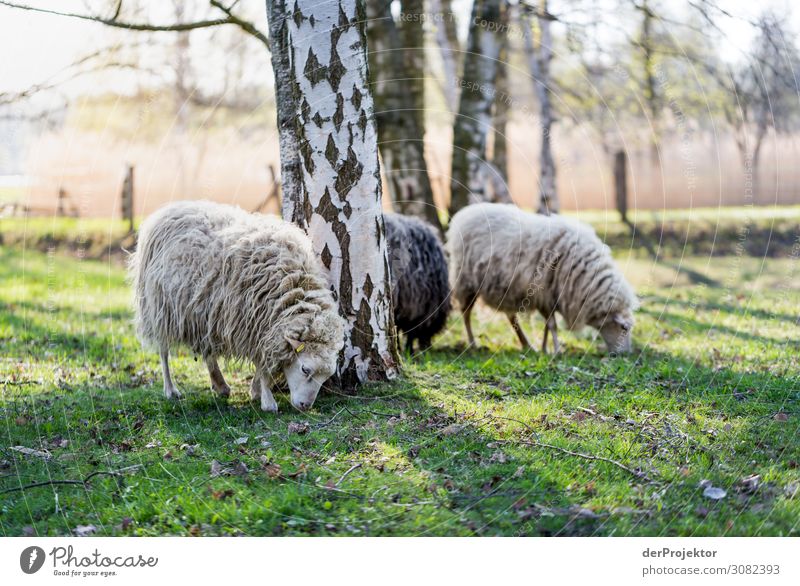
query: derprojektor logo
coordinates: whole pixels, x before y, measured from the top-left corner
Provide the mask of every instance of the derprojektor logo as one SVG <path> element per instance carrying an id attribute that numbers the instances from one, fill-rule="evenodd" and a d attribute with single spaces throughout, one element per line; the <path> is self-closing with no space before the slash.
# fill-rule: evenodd
<path id="1" fill-rule="evenodd" d="M 33 574 L 40 570 L 45 561 L 45 553 L 43 549 L 37 546 L 30 546 L 23 550 L 20 556 L 20 566 L 23 572 L 27 574 Z"/>

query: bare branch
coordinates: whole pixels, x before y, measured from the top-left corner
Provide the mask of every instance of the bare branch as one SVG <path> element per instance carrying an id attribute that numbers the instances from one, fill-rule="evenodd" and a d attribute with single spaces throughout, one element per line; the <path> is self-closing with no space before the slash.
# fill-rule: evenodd
<path id="1" fill-rule="evenodd" d="M 117 14 L 110 18 L 92 15 L 57 11 L 9 2 L 4 0 L 0 0 L 0 5 L 17 9 L 96 22 L 112 27 L 137 31 L 160 32 L 170 31 L 175 32 L 188 31 L 228 24 L 235 24 L 241 28 L 244 21 L 237 22 L 237 18 L 230 15 L 226 18 L 213 19 L 184 23 L 178 23 L 166 25 L 157 25 L 146 23 L 123 22 L 116 20 Z"/>

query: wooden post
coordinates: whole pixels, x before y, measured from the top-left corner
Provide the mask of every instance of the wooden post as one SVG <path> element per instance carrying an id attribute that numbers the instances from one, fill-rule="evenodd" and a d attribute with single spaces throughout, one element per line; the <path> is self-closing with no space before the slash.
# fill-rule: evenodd
<path id="1" fill-rule="evenodd" d="M 60 186 L 58 190 L 57 217 L 64 217 L 67 215 L 65 202 L 66 203 L 67 196 L 66 192 L 64 188 Z"/>
<path id="2" fill-rule="evenodd" d="M 133 207 L 134 187 L 134 167 L 128 164 L 125 178 L 123 184 L 121 198 L 121 204 L 122 218 L 128 221 L 128 233 L 130 234 L 134 232 L 134 211 Z"/>
<path id="3" fill-rule="evenodd" d="M 627 185 L 627 157 L 624 150 L 619 150 L 614 157 L 614 174 L 616 198 L 616 207 L 624 223 L 628 224 L 627 214 L 628 208 Z"/>

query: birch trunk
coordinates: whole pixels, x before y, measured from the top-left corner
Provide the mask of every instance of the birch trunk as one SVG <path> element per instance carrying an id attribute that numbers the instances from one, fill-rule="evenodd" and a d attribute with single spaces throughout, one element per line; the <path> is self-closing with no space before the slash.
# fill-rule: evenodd
<path id="1" fill-rule="evenodd" d="M 299 153 L 297 183 L 284 193 L 285 215 L 306 229 L 328 273 L 341 313 L 348 323 L 345 346 L 340 359 L 338 378 L 343 389 L 351 390 L 365 381 L 392 379 L 397 373 L 398 361 L 393 324 L 386 243 L 381 208 L 381 187 L 373 103 L 367 82 L 366 17 L 363 0 L 340 0 L 322 3 L 309 0 L 267 0 L 276 83 L 281 139 L 288 138 Z M 281 144 L 282 166 L 286 166 L 284 155 L 292 156 Z"/>
<path id="2" fill-rule="evenodd" d="M 507 34 L 501 28 L 500 0 L 475 0 L 470 23 L 467 52 L 465 56 L 463 77 L 460 81 L 461 92 L 458 115 L 455 120 L 451 180 L 451 198 L 449 210 L 451 216 L 470 203 L 487 201 L 486 155 L 487 135 L 492 123 L 492 103 L 495 98 L 495 80 L 500 44 L 497 34 Z"/>
<path id="3" fill-rule="evenodd" d="M 443 63 L 444 75 L 443 93 L 450 112 L 455 112 L 458 105 L 458 93 L 457 89 L 458 65 L 460 49 L 455 18 L 450 0 L 430 0 L 431 13 L 434 19 L 435 27 L 435 39 L 439 49 Z"/>
<path id="4" fill-rule="evenodd" d="M 388 191 L 396 211 L 404 214 L 416 216 L 428 221 L 441 233 L 441 227 L 424 155 L 424 66 L 421 16 L 407 10 L 422 10 L 419 0 L 404 3 L 404 25 L 398 29 L 391 14 L 391 0 L 370 0 L 367 5 L 370 73 L 374 97 L 380 149 Z"/>
<path id="5" fill-rule="evenodd" d="M 539 101 L 541 132 L 540 163 L 540 197 L 538 212 L 547 215 L 559 212 L 559 205 L 556 186 L 556 168 L 552 152 L 551 135 L 554 118 L 552 107 L 552 94 L 550 72 L 550 63 L 552 59 L 552 38 L 550 27 L 552 17 L 547 11 L 547 1 L 543 0 L 538 4 L 537 10 L 538 40 L 534 43 L 531 23 L 523 11 L 523 25 L 525 48 L 534 82 L 534 87 Z"/>

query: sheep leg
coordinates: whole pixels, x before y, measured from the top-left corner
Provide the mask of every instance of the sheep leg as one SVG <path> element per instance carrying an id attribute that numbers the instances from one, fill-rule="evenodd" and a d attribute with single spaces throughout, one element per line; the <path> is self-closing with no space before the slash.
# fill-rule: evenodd
<path id="1" fill-rule="evenodd" d="M 260 400 L 262 394 L 261 375 L 257 372 L 254 376 L 252 380 L 250 388 L 250 392 L 251 400 Z"/>
<path id="2" fill-rule="evenodd" d="M 468 345 L 471 347 L 476 347 L 476 343 L 473 334 L 471 324 L 471 312 L 476 300 L 476 296 L 472 296 L 467 302 L 463 304 L 463 309 L 462 313 L 468 339 Z"/>
<path id="3" fill-rule="evenodd" d="M 545 329 L 545 339 L 546 341 L 547 332 L 550 331 L 552 335 L 554 354 L 557 354 L 560 350 L 560 346 L 558 341 L 557 332 L 557 324 L 554 313 L 547 318 Z"/>
<path id="4" fill-rule="evenodd" d="M 262 411 L 274 413 L 278 413 L 278 405 L 271 391 L 271 387 L 276 383 L 270 373 L 256 373 L 256 380 L 258 380 L 261 388 L 261 392 L 260 396 L 261 400 L 261 407 Z"/>
<path id="5" fill-rule="evenodd" d="M 512 327 L 517 335 L 524 351 L 532 348 L 522 328 L 519 323 L 517 314 L 512 314 L 508 316 L 511 323 Z"/>
<path id="6" fill-rule="evenodd" d="M 206 363 L 209 373 L 213 390 L 222 397 L 229 397 L 231 389 L 226 382 L 215 358 L 213 357 L 206 357 Z"/>
<path id="7" fill-rule="evenodd" d="M 541 352 L 544 354 L 548 353 L 547 352 L 547 345 L 548 335 L 550 330 L 548 321 L 546 321 L 544 328 L 542 347 Z"/>
<path id="8" fill-rule="evenodd" d="M 160 357 L 162 370 L 164 381 L 164 394 L 167 399 L 178 399 L 182 398 L 182 395 L 173 383 L 169 366 L 169 351 L 168 347 L 163 347 L 160 352 Z"/>

